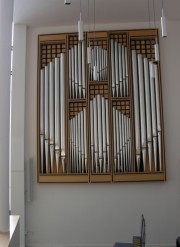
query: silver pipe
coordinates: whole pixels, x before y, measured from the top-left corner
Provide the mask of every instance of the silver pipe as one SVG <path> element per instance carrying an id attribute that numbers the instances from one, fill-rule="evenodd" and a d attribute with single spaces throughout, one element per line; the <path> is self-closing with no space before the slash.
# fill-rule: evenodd
<path id="1" fill-rule="evenodd" d="M 96 59 L 97 73 L 97 80 L 100 80 L 100 59 L 99 48 L 97 45 L 96 52 Z"/>
<path id="2" fill-rule="evenodd" d="M 123 158 L 122 156 L 123 162 L 123 170 L 126 171 L 126 167 L 127 163 L 126 165 L 126 160 L 125 145 L 125 126 L 124 119 L 124 115 L 122 112 L 121 117 L 121 123 L 122 129 L 121 127 L 122 131 L 122 154 Z"/>
<path id="3" fill-rule="evenodd" d="M 44 91 L 45 75 L 45 70 L 43 69 L 41 69 L 40 86 L 40 145 L 41 161 L 41 173 L 43 173 L 44 159 Z"/>
<path id="4" fill-rule="evenodd" d="M 49 67 L 47 66 L 45 66 L 45 149 L 46 165 L 46 174 L 48 171 L 49 155 L 49 145 L 48 147 L 49 143 L 48 139 L 49 137 Z"/>
<path id="5" fill-rule="evenodd" d="M 108 105 L 108 101 L 106 98 L 105 103 L 105 107 L 106 111 L 105 109 L 106 115 L 106 136 L 107 150 L 107 172 L 110 172 L 110 163 L 109 148 L 109 112 Z"/>
<path id="6" fill-rule="evenodd" d="M 91 138 L 91 154 L 92 168 L 91 167 L 93 173 L 95 171 L 94 162 L 94 120 L 93 116 L 94 117 L 93 102 L 91 99 L 90 104 L 90 122 L 91 130 L 90 128 L 91 134 L 90 132 Z"/>
<path id="7" fill-rule="evenodd" d="M 78 86 L 79 88 L 78 81 L 78 46 L 76 45 L 75 44 L 74 49 L 75 53 L 74 51 L 75 59 L 75 98 L 78 98 Z"/>
<path id="8" fill-rule="evenodd" d="M 60 55 L 60 87 L 61 99 L 60 97 L 61 110 L 60 115 L 61 113 L 61 153 L 63 169 L 63 173 L 65 173 L 65 158 L 64 160 L 65 154 L 65 92 L 64 87 L 65 83 L 65 79 L 64 72 L 65 74 L 64 67 L 64 55 L 62 52 Z"/>
<path id="9" fill-rule="evenodd" d="M 144 58 L 144 68 L 145 90 L 145 97 L 146 105 L 145 103 L 146 109 L 146 117 L 147 133 L 148 149 L 149 167 L 149 168 L 151 172 L 152 160 L 152 132 L 151 115 L 151 108 L 150 95 L 149 74 L 148 59 L 146 58 Z"/>
<path id="10" fill-rule="evenodd" d="M 161 141 L 161 130 L 162 132 L 161 126 L 160 109 L 160 100 L 159 89 L 158 72 L 158 68 L 156 64 L 154 64 L 155 76 L 155 91 L 156 101 L 156 105 L 157 121 L 157 125 L 158 137 L 159 153 L 159 168 L 161 172 L 162 168 L 162 154 L 161 150 L 162 146 Z"/>
<path id="11" fill-rule="evenodd" d="M 125 68 L 126 82 L 126 96 L 130 95 L 129 94 L 128 79 L 128 56 L 127 47 L 125 47 Z"/>
<path id="12" fill-rule="evenodd" d="M 123 84 L 123 91 L 122 96 L 125 97 L 126 95 L 126 80 L 125 65 L 125 48 L 123 44 L 122 47 L 122 70 Z"/>
<path id="13" fill-rule="evenodd" d="M 52 62 L 50 62 L 49 67 L 49 117 L 50 141 L 50 155 L 51 169 L 51 173 L 53 172 L 54 156 L 54 143 L 55 139 L 54 124 L 54 91 L 54 63 Z"/>
<path id="14" fill-rule="evenodd" d="M 81 122 L 80 115 L 81 117 L 80 113 L 80 111 L 77 115 L 77 119 L 78 123 L 77 121 L 78 129 L 78 155 L 79 159 L 78 157 L 79 161 L 79 172 L 82 173 L 82 161 L 81 163 L 82 159 L 82 155 L 81 144 Z"/>
<path id="15" fill-rule="evenodd" d="M 60 102 L 60 96 L 59 94 L 60 90 L 60 86 L 59 69 L 59 58 L 55 58 L 55 152 L 56 162 L 56 166 L 57 174 L 59 171 L 59 165 L 60 147 L 60 106 L 59 108 Z"/>
<path id="16" fill-rule="evenodd" d="M 131 118 L 127 117 L 127 139 L 128 137 L 127 141 L 127 145 L 128 151 L 127 150 L 128 154 L 128 170 L 130 173 L 131 169 L 131 146 L 130 148 L 131 142 L 130 127 L 130 119 Z"/>
<path id="17" fill-rule="evenodd" d="M 115 82 L 116 84 L 115 89 L 115 93 L 118 98 L 119 94 L 119 75 L 118 66 L 119 68 L 118 61 L 118 44 L 115 40 L 114 45 L 115 50 L 114 48 L 115 56 L 115 79 L 116 77 Z"/>
<path id="18" fill-rule="evenodd" d="M 111 67 L 112 81 L 112 95 L 114 98 L 115 94 L 115 71 L 114 56 L 114 43 L 113 39 L 110 40 L 111 44 Z"/>
<path id="19" fill-rule="evenodd" d="M 93 104 L 94 114 L 93 118 L 94 120 L 94 144 L 95 160 L 96 172 L 98 172 L 98 150 L 99 152 L 98 147 L 98 126 L 97 111 L 97 101 L 96 96 L 93 100 Z"/>
<path id="20" fill-rule="evenodd" d="M 84 148 L 85 150 L 85 146 L 84 139 L 85 139 L 84 132 L 84 111 L 82 111 L 80 112 L 81 126 L 81 155 L 82 163 L 81 161 L 82 167 L 82 171 L 84 174 L 85 170 L 85 152 Z"/>
<path id="21" fill-rule="evenodd" d="M 138 65 L 139 83 L 139 87 L 140 105 L 140 113 L 141 131 L 141 144 L 142 148 L 143 162 L 143 171 L 147 170 L 146 169 L 146 151 L 147 145 L 146 132 L 146 128 L 145 111 L 145 106 L 144 89 L 144 83 L 143 72 L 144 74 L 143 67 L 143 59 L 141 54 L 138 54 Z"/>
<path id="22" fill-rule="evenodd" d="M 44 92 L 45 76 L 45 70 L 43 69 L 41 69 L 40 82 L 40 135 L 43 134 L 44 134 L 44 106 L 45 108 L 44 103 Z"/>
<path id="23" fill-rule="evenodd" d="M 117 138 L 116 131 L 116 111 L 114 107 L 113 108 L 113 127 L 114 141 L 114 163 L 115 171 L 117 171 L 117 143 L 116 136 Z"/>
<path id="24" fill-rule="evenodd" d="M 119 133 L 120 147 L 120 170 L 123 171 L 124 171 L 124 163 L 123 148 L 123 142 L 122 135 L 123 137 L 122 124 L 122 115 L 120 111 L 118 115 L 119 119 Z"/>
<path id="25" fill-rule="evenodd" d="M 75 141 L 75 145 L 76 159 L 77 163 L 76 161 L 76 169 L 77 173 L 80 173 L 79 166 L 79 157 L 78 153 L 79 155 L 78 139 L 79 135 L 78 134 L 78 117 L 76 114 L 75 119 L 75 134 L 76 138 Z"/>
<path id="26" fill-rule="evenodd" d="M 98 136 L 99 152 L 99 158 L 100 172 L 102 172 L 102 160 L 103 156 L 102 153 L 103 155 L 102 140 L 102 118 L 101 116 L 102 112 L 101 103 L 101 99 L 100 95 L 97 95 L 97 110 L 98 116 L 97 114 L 98 118 Z"/>
<path id="27" fill-rule="evenodd" d="M 84 124 L 84 150 L 85 158 L 84 156 L 85 160 L 85 171 L 87 174 L 88 170 L 87 157 L 87 136 L 86 132 L 87 134 L 86 129 L 86 108 L 84 108 L 83 112 L 84 122 L 83 120 Z"/>
<path id="28" fill-rule="evenodd" d="M 72 154 L 72 141 L 73 143 L 72 134 L 72 121 L 70 118 L 69 123 L 69 154 L 70 168 L 71 173 L 73 173 L 72 164 L 73 155 Z"/>
<path id="29" fill-rule="evenodd" d="M 107 60 L 107 50 L 105 50 L 105 69 L 106 67 L 105 72 L 106 72 L 105 75 L 106 76 L 105 79 L 106 81 L 108 77 L 108 72 L 107 63 L 108 65 Z"/>
<path id="30" fill-rule="evenodd" d="M 122 64 L 122 46 L 119 42 L 118 47 L 118 53 L 119 67 L 118 72 L 119 70 L 119 80 L 120 90 L 119 88 L 120 93 L 119 91 L 120 94 L 119 94 L 121 98 L 123 95 L 123 89 L 122 85 L 123 83 L 123 79 Z"/>
<path id="31" fill-rule="evenodd" d="M 85 72 L 85 54 L 84 41 L 82 41 L 82 86 L 83 98 L 85 98 L 86 94 L 86 87 Z"/>
<path id="32" fill-rule="evenodd" d="M 120 162 L 121 164 L 120 155 L 120 140 L 119 125 L 119 113 L 117 109 L 116 108 L 115 114 L 116 126 L 115 130 L 116 136 L 117 143 L 116 141 L 117 149 L 117 153 L 116 151 L 117 157 L 117 163 L 116 172 L 120 172 L 120 164 L 121 166 Z"/>
<path id="33" fill-rule="evenodd" d="M 71 51 L 71 62 L 72 76 L 71 84 L 72 88 L 72 97 L 74 100 L 75 96 L 75 58 L 74 53 L 74 49 L 72 46 Z"/>
<path id="34" fill-rule="evenodd" d="M 103 96 L 101 99 L 102 103 L 101 101 L 102 107 L 102 135 L 103 141 L 102 139 L 103 147 L 103 172 L 106 173 L 106 159 L 107 155 L 106 144 L 106 122 L 105 107 L 105 100 Z"/>
<path id="35" fill-rule="evenodd" d="M 157 134 L 158 136 L 157 129 L 157 118 L 156 113 L 155 96 L 155 80 L 152 74 L 150 76 L 150 87 L 151 103 L 151 108 L 152 124 L 152 128 L 153 140 L 154 156 L 155 167 L 155 171 L 157 171 Z M 153 65 L 154 68 L 152 61 L 149 62 L 149 66 L 151 69 Z"/>
<path id="36" fill-rule="evenodd" d="M 139 116 L 140 118 L 139 111 L 139 96 L 138 87 L 138 83 L 137 70 L 138 72 L 137 66 L 137 62 L 136 51 L 134 50 L 132 50 L 132 63 L 133 77 L 133 81 L 134 99 L 134 106 L 135 124 L 135 131 L 136 149 L 136 159 L 137 169 L 139 172 L 140 168 L 140 154 L 141 150 L 140 145 L 140 121 Z"/>
<path id="37" fill-rule="evenodd" d="M 78 45 L 78 80 L 79 78 L 78 82 L 79 80 L 78 90 L 79 94 L 79 98 L 81 98 L 82 86 L 82 49 L 81 42 L 79 42 Z"/>
<path id="38" fill-rule="evenodd" d="M 40 150 L 41 148 L 40 153 L 41 157 L 40 155 L 41 159 L 41 173 L 44 173 L 44 135 L 41 134 L 40 137 Z"/>
<path id="39" fill-rule="evenodd" d="M 128 116 L 124 115 L 125 130 L 125 153 L 126 167 L 126 172 L 130 171 L 129 170 L 129 160 L 128 157 L 129 159 L 128 152 L 128 124 L 127 120 L 128 122 L 127 117 Z"/>
<path id="40" fill-rule="evenodd" d="M 77 162 L 76 147 L 76 119 L 75 116 L 72 120 L 73 124 L 73 154 L 74 160 L 73 158 L 74 163 L 73 161 L 74 172 L 77 172 Z"/>

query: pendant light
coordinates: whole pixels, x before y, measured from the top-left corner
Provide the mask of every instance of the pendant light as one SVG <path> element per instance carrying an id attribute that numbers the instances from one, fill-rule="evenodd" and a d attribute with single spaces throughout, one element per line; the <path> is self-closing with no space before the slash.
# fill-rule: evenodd
<path id="1" fill-rule="evenodd" d="M 81 13 L 81 0 L 80 1 L 80 18 L 78 22 L 78 37 L 79 41 L 83 41 L 83 23 Z"/>
<path id="2" fill-rule="evenodd" d="M 157 36 L 155 39 L 154 49 L 155 51 L 155 62 L 158 62 L 159 60 L 159 46 Z M 154 0 L 153 1 L 153 8 L 154 22 L 154 26 L 156 30 L 155 12 L 155 7 Z"/>
<path id="3" fill-rule="evenodd" d="M 162 9 L 161 24 L 161 30 L 163 39 L 165 37 L 167 37 L 167 31 L 166 22 L 166 18 L 164 14 L 163 1 L 163 0 L 162 1 Z"/>
<path id="4" fill-rule="evenodd" d="M 91 64 L 92 60 L 91 53 L 90 40 L 87 48 L 87 63 L 90 64 Z M 90 21 L 89 18 L 90 20 L 89 15 L 89 0 L 88 1 L 88 19 L 89 33 L 90 31 Z"/>

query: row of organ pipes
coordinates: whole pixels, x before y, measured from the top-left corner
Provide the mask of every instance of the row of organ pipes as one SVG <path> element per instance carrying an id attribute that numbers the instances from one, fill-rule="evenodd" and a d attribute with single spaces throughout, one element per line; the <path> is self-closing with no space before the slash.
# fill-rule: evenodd
<path id="1" fill-rule="evenodd" d="M 65 161 L 65 106 L 65 97 L 64 99 L 65 92 L 64 88 L 65 82 L 65 60 L 64 53 L 61 53 L 59 58 L 56 58 L 42 69 L 40 75 L 40 147 L 41 173 L 54 173 L 54 160 L 56 165 L 56 172 L 59 172 L 60 165 L 62 165 L 62 170 L 64 174 L 66 172 Z"/>
<path id="2" fill-rule="evenodd" d="M 109 145 L 109 119 L 108 100 L 103 97 L 99 95 L 97 95 L 91 100 L 90 101 L 90 135 L 91 157 L 91 169 L 92 173 L 106 173 L 110 172 L 110 166 Z"/>
<path id="3" fill-rule="evenodd" d="M 134 50 L 131 51 L 132 65 L 132 76 L 134 99 L 135 147 L 137 172 L 143 171 L 147 171 L 147 165 L 150 172 L 152 171 L 152 165 L 154 160 L 155 171 L 162 171 L 161 134 L 160 101 L 159 94 L 158 65 L 149 60 Z M 42 69 L 40 75 L 40 147 L 41 173 L 54 173 L 54 163 L 56 168 L 56 173 L 59 173 L 59 169 L 61 164 L 63 173 L 67 173 L 65 158 L 65 92 L 64 88 L 65 82 L 65 60 L 64 53 L 61 53 L 59 58 L 56 58 Z M 110 168 L 109 106 L 108 100 L 98 94 L 90 102 L 90 146 L 91 168 L 92 173 L 110 173 Z M 112 106 L 113 144 L 113 150 L 114 172 L 129 172 L 133 170 L 131 156 L 131 117 Z M 70 169 L 71 173 L 87 173 L 88 171 L 86 116 L 86 109 L 84 108 L 75 116 L 69 120 L 69 153 Z M 127 47 L 119 43 L 116 40 L 110 39 L 111 57 L 112 97 L 124 97 L 128 96 L 128 62 Z M 84 44 L 83 40 L 69 50 L 68 68 L 69 78 L 69 98 L 73 99 L 86 98 L 85 59 Z M 89 64 L 89 79 L 97 81 L 102 80 L 107 80 L 107 50 L 99 47 L 89 49 L 91 61 Z"/>
<path id="4" fill-rule="evenodd" d="M 158 69 L 158 65 L 139 54 L 134 50 L 132 50 L 132 60 L 133 80 L 134 102 L 135 128 L 135 137 L 136 157 L 136 161 L 137 171 L 140 171 L 140 165 L 142 164 L 141 171 L 145 171 L 148 169 L 151 173 L 152 169 L 152 165 L 154 162 L 155 171 L 162 171 L 162 156 L 161 149 L 162 144 L 161 127 L 160 106 L 159 83 Z"/>
<path id="5" fill-rule="evenodd" d="M 129 89 L 128 84 L 128 60 L 127 47 L 113 39 L 110 40 L 111 61 L 111 70 L 112 90 L 112 96 L 115 97 L 127 97 L 129 93 L 128 92 Z"/>
<path id="6" fill-rule="evenodd" d="M 89 80 L 92 81 L 100 81 L 107 80 L 108 77 L 107 72 L 107 50 L 101 47 L 97 47 L 99 46 L 95 47 L 88 47 L 87 52 L 87 57 L 88 61 L 87 61 L 89 65 Z"/>
<path id="7" fill-rule="evenodd" d="M 113 141 L 114 147 L 114 171 L 117 172 L 130 172 L 132 171 L 131 162 L 131 133 L 130 122 L 130 118 L 114 107 L 113 108 L 113 137 L 114 143 Z"/>
<path id="8" fill-rule="evenodd" d="M 69 120 L 69 125 L 70 135 L 69 140 L 70 159 L 70 169 L 71 173 L 86 173 L 88 172 L 87 161 L 87 141 L 86 122 L 86 108 L 82 109 L 77 115 Z"/>
<path id="9" fill-rule="evenodd" d="M 72 46 L 69 50 L 68 57 L 69 55 L 69 97 L 70 99 L 85 98 L 86 91 L 85 67 L 86 63 L 85 62 L 85 56 L 84 41 L 80 42 L 77 43 L 79 44 Z"/>

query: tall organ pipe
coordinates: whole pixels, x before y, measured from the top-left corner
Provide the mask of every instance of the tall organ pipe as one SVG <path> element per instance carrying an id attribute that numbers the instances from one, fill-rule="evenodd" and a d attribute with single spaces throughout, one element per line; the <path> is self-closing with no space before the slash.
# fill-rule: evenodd
<path id="1" fill-rule="evenodd" d="M 132 50 L 132 61 L 133 77 L 133 81 L 134 99 L 134 106 L 135 124 L 135 131 L 136 149 L 136 161 L 138 172 L 140 169 L 140 151 L 141 153 L 140 144 L 140 127 L 139 110 L 139 99 L 138 84 L 137 67 L 137 60 L 136 51 L 134 50 Z"/>
<path id="2" fill-rule="evenodd" d="M 49 110 L 50 114 L 49 115 L 50 135 L 50 153 L 51 169 L 51 173 L 53 172 L 54 156 L 54 134 L 55 136 L 54 129 L 54 62 L 50 62 L 49 67 Z"/>
<path id="3" fill-rule="evenodd" d="M 156 104 L 157 120 L 157 124 L 158 140 L 158 145 L 159 149 L 158 147 L 159 153 L 159 169 L 161 172 L 162 168 L 162 155 L 161 150 L 162 146 L 161 141 L 161 126 L 160 109 L 160 101 L 159 88 L 158 73 L 158 69 L 157 64 L 154 64 L 155 74 L 155 88 Z"/>
<path id="4" fill-rule="evenodd" d="M 157 118 L 156 113 L 155 96 L 155 83 L 154 74 L 150 74 L 150 84 L 151 100 L 151 107 L 152 123 L 152 127 L 153 141 L 154 155 L 155 169 L 157 172 Z M 151 60 L 149 63 L 149 67 L 151 68 L 155 66 L 154 65 Z"/>
<path id="5" fill-rule="evenodd" d="M 144 58 L 144 70 L 145 88 L 145 99 L 146 105 L 145 103 L 146 109 L 146 116 L 147 134 L 147 139 L 148 149 L 149 167 L 150 171 L 151 171 L 152 157 L 152 132 L 151 115 L 151 108 L 150 93 L 149 76 L 149 75 L 148 59 Z"/>
<path id="6" fill-rule="evenodd" d="M 46 173 L 48 172 L 49 158 L 49 67 L 47 66 L 45 66 L 45 149 L 46 165 Z"/>
<path id="7" fill-rule="evenodd" d="M 40 88 L 40 145 L 41 161 L 41 173 L 45 172 L 44 171 L 44 91 L 45 77 L 44 72 L 45 74 L 45 69 L 41 69 L 41 73 Z"/>
<path id="8" fill-rule="evenodd" d="M 140 113 L 141 131 L 141 144 L 142 148 L 143 162 L 143 169 L 145 172 L 146 168 L 146 150 L 147 144 L 146 133 L 146 129 L 145 112 L 145 105 L 144 90 L 144 86 L 143 69 L 143 59 L 141 54 L 138 54 L 138 65 L 139 83 L 139 87 L 140 105 Z"/>

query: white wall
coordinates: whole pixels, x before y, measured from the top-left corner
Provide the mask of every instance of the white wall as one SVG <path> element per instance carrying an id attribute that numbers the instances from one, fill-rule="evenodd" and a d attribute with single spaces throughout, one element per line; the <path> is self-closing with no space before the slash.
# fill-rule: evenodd
<path id="1" fill-rule="evenodd" d="M 24 121 L 25 99 L 25 78 L 26 46 L 26 25 L 14 25 L 14 44 L 13 53 L 14 57 L 13 64 L 13 78 L 12 82 L 11 103 L 11 139 L 10 143 L 11 169 L 11 213 L 15 215 L 20 215 L 21 217 L 20 227 L 21 231 L 21 246 L 24 246 L 25 240 L 24 236 L 25 230 L 24 219 L 25 221 L 24 188 Z"/>
<path id="2" fill-rule="evenodd" d="M 25 89 L 25 149 L 24 154 L 26 160 L 34 158 L 34 168 L 33 201 L 27 205 L 27 228 L 28 232 L 27 241 L 30 246 L 105 246 L 112 246 L 113 242 L 118 240 L 125 241 L 131 241 L 131 236 L 139 233 L 140 219 L 141 212 L 145 215 L 147 227 L 147 245 L 175 245 L 175 239 L 179 235 L 180 219 L 180 152 L 179 148 L 180 144 L 180 113 L 179 100 L 180 84 L 179 80 L 180 76 L 180 50 L 179 48 L 180 36 L 179 22 L 170 22 L 168 25 L 168 39 L 160 40 L 161 44 L 161 59 L 165 130 L 166 152 L 167 182 L 159 182 L 104 184 L 38 184 L 36 172 L 37 150 L 37 69 L 37 34 L 48 33 L 66 32 L 76 30 L 73 28 L 58 27 L 50 28 L 29 28 L 27 34 L 26 84 Z M 99 30 L 106 29 L 139 28 L 143 27 L 148 28 L 147 24 L 131 24 L 126 25 L 99 26 Z"/>

